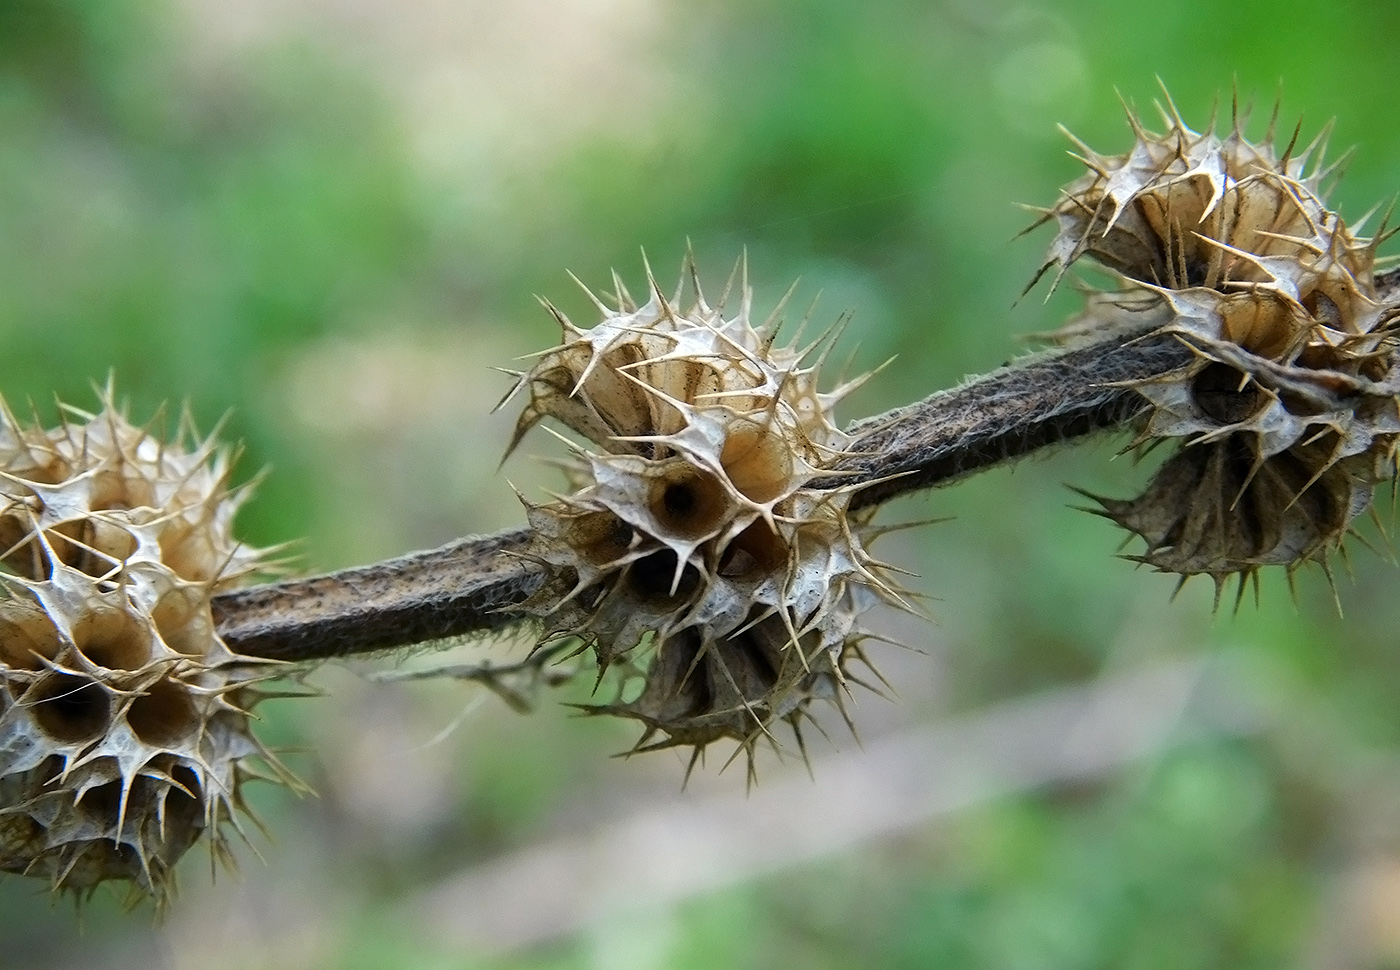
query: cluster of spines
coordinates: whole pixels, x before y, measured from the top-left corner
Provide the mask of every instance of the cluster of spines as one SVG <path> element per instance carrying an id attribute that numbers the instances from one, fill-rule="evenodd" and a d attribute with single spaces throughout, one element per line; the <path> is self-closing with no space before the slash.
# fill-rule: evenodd
<path id="1" fill-rule="evenodd" d="M 252 734 L 250 708 L 263 696 L 256 685 L 276 672 L 270 664 L 231 653 L 215 632 L 210 598 L 266 564 L 267 552 L 247 548 L 232 537 L 232 519 L 250 487 L 230 488 L 231 456 L 212 435 L 200 439 L 186 415 L 171 443 L 127 421 L 107 387 L 98 415 L 63 406 L 63 421 L 56 429 L 20 420 L 0 403 L 0 870 L 48 878 L 55 889 L 82 893 L 109 879 L 130 882 L 135 893 L 164 901 L 173 887 L 174 865 L 200 837 L 207 837 L 213 859 L 229 862 L 225 823 L 242 834 L 243 782 L 256 776 L 296 784 L 279 762 Z"/>
<path id="2" fill-rule="evenodd" d="M 818 490 L 807 487 L 851 442 L 832 422 L 833 406 L 866 378 L 847 381 L 827 393 L 818 390 L 818 371 L 831 346 L 830 334 L 804 348 L 776 345 L 778 308 L 763 326 L 753 326 L 745 266 L 736 267 L 740 307 L 732 318 L 724 314 L 734 275 L 715 307 L 706 302 L 691 261 L 673 297 L 665 295 L 648 270 L 649 299 L 639 306 L 617 279 L 615 307 L 585 289 L 604 318 L 592 328 L 580 328 L 547 302 L 564 338 L 518 378 L 514 391 L 530 395 L 511 447 L 543 417 L 552 417 L 589 441 L 594 450 L 573 443 L 572 493 L 526 508 L 537 539 L 533 554 L 549 568 L 553 580 L 526 605 L 544 619 L 550 637 L 577 637 L 596 657 L 599 680 L 613 667 L 644 680 L 638 697 L 590 707 L 591 711 L 635 718 L 645 726 L 636 750 L 688 744 L 698 756 L 711 741 L 730 737 L 747 753 L 781 719 L 798 732 L 811 700 L 821 697 L 841 705 L 853 660 L 866 663 L 860 617 L 877 602 L 908 603 L 867 547 L 876 533 L 865 514 L 848 512 L 851 489 Z"/>
<path id="3" fill-rule="evenodd" d="M 1058 275 L 1085 256 L 1114 276 L 1114 291 L 1089 294 L 1087 310 L 1061 332 L 1062 339 L 1149 333 L 1174 335 L 1194 352 L 1189 366 L 1133 385 L 1151 404 L 1131 448 L 1148 448 L 1167 438 L 1184 442 L 1141 496 L 1132 500 L 1098 499 L 1102 512 L 1145 541 L 1147 548 L 1137 559 L 1162 571 L 1212 577 L 1219 593 L 1228 577 L 1238 576 L 1241 591 L 1264 565 L 1326 564 L 1370 502 L 1375 484 L 1395 476 L 1397 438 L 1400 434 L 1400 378 L 1394 329 L 1400 307 L 1376 291 L 1376 252 L 1388 234 L 1359 235 L 1369 215 L 1351 227 L 1325 204 L 1326 190 L 1346 159 L 1324 164 L 1328 129 L 1298 152 L 1298 128 L 1280 155 L 1275 144 L 1277 107 L 1261 144 L 1244 135 L 1249 113 L 1233 105 L 1230 132 L 1218 137 L 1214 119 L 1204 132 L 1190 130 L 1169 98 L 1158 108 L 1167 132 L 1154 134 L 1129 110 L 1135 146 L 1124 156 L 1102 156 L 1075 140 L 1088 170 L 1036 224 L 1054 220 L 1059 229 L 1040 274 L 1055 266 Z"/>

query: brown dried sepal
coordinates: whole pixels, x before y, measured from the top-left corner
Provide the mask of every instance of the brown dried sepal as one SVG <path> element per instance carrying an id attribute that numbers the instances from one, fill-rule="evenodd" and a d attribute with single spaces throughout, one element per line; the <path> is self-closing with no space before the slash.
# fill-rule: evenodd
<path id="1" fill-rule="evenodd" d="M 753 747 L 762 739 L 776 742 L 771 730 L 784 721 L 802 744 L 801 723 L 814 699 L 839 702 L 845 689 L 846 652 L 822 649 L 819 636 L 807 634 L 793 641 L 791 632 L 777 616 L 767 616 L 719 640 L 707 640 L 701 630 L 690 628 L 660 644 L 645 669 L 642 691 L 633 701 L 584 706 L 589 713 L 614 715 L 640 721 L 645 729 L 632 751 L 648 751 L 691 746 L 697 759 L 710 744 L 725 739 L 738 742 L 740 750 L 748 753 L 751 772 Z M 850 655 L 860 654 L 853 643 Z"/>
<path id="2" fill-rule="evenodd" d="M 1393 442 L 1374 452 L 1335 459 L 1335 442 L 1324 438 L 1264 459 L 1245 436 L 1235 435 L 1214 442 L 1185 446 L 1163 464 L 1145 491 L 1132 501 L 1091 496 L 1101 505 L 1103 514 L 1144 541 L 1145 552 L 1128 558 L 1185 578 L 1202 574 L 1212 577 L 1219 593 L 1228 577 L 1240 576 L 1241 586 L 1263 566 L 1284 565 L 1291 571 L 1312 560 L 1326 566 L 1329 554 L 1338 549 L 1357 515 L 1369 505 L 1378 464 L 1394 464 Z"/>

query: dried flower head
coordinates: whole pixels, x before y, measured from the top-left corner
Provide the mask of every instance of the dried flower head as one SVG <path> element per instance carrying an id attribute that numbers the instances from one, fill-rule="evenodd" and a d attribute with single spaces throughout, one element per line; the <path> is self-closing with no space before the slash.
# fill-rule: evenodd
<path id="1" fill-rule="evenodd" d="M 96 416 L 65 407 L 64 422 L 54 429 L 22 422 L 0 401 L 0 870 L 47 878 L 55 888 L 81 892 L 107 880 L 128 880 L 137 891 L 163 899 L 172 887 L 174 864 L 202 834 L 217 856 L 227 856 L 224 822 L 239 827 L 243 782 L 256 774 L 247 759 L 256 758 L 283 784 L 295 782 L 251 733 L 249 709 L 260 698 L 254 683 L 270 675 L 270 664 L 231 654 L 215 632 L 209 600 L 261 564 L 265 552 L 247 548 L 232 538 L 232 519 L 248 489 L 229 489 L 230 456 L 210 436 L 200 440 L 187 420 L 170 444 L 131 424 L 115 406 L 109 386 Z"/>
<path id="2" fill-rule="evenodd" d="M 1129 110 L 1135 145 L 1126 155 L 1104 156 L 1078 143 L 1089 172 L 1066 188 L 1060 202 L 1041 216 L 1059 227 L 1043 268 L 1063 270 L 1085 255 L 1115 276 L 1118 291 L 1090 294 L 1087 310 L 1061 332 L 1061 337 L 1155 332 L 1175 335 L 1195 352 L 1190 366 L 1134 385 L 1151 404 L 1134 446 L 1180 437 L 1186 444 L 1163 466 L 1146 492 L 1132 501 L 1100 500 L 1107 515 L 1148 543 L 1140 561 L 1184 577 L 1205 573 L 1220 587 L 1231 574 L 1247 579 L 1262 565 L 1326 562 L 1370 500 L 1375 483 L 1394 476 L 1400 416 L 1395 327 L 1400 305 L 1380 298 L 1375 285 L 1376 250 L 1387 232 L 1368 237 L 1325 206 L 1325 186 L 1341 164 L 1324 165 L 1326 131 L 1300 152 L 1297 129 L 1281 154 L 1275 149 L 1276 108 L 1262 144 L 1244 136 L 1248 113 L 1234 109 L 1229 134 L 1191 131 L 1169 99 L 1159 109 L 1167 133 L 1154 134 Z"/>
<path id="3" fill-rule="evenodd" d="M 731 318 L 706 302 L 691 266 L 687 272 L 693 299 L 682 308 L 686 279 L 669 299 L 649 276 L 649 299 L 640 307 L 618 281 L 615 309 L 590 294 L 604 319 L 592 328 L 579 328 L 549 303 L 564 339 L 520 376 L 515 391 L 529 396 L 511 448 L 540 419 L 551 416 L 589 441 L 597 450 L 576 447 L 575 492 L 527 511 L 538 538 L 534 554 L 550 567 L 553 580 L 527 604 L 556 636 L 578 636 L 595 653 L 600 675 L 616 666 L 645 679 L 639 697 L 594 708 L 643 721 L 642 747 L 657 731 L 666 737 L 650 747 L 690 745 L 698 751 L 717 738 L 733 738 L 749 749 L 779 719 L 797 726 L 812 698 L 840 700 L 852 660 L 863 660 L 861 616 L 878 601 L 905 602 L 867 546 L 873 535 L 867 515 L 849 513 L 849 491 L 818 491 L 807 487 L 850 443 L 832 420 L 832 408 L 865 378 L 821 392 L 817 380 L 825 339 L 805 348 L 776 346 L 776 315 L 755 328 L 746 278 L 740 280 L 740 307 Z"/>

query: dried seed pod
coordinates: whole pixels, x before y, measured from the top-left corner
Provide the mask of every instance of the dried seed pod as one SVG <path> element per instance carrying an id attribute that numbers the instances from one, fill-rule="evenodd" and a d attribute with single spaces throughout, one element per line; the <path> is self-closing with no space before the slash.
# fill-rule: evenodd
<path id="1" fill-rule="evenodd" d="M 746 281 L 740 281 L 740 308 L 732 318 L 707 303 L 690 268 L 693 299 L 683 307 L 685 283 L 668 299 L 651 279 L 649 300 L 639 307 L 619 284 L 616 310 L 594 297 L 604 319 L 591 329 L 579 328 L 548 304 L 565 338 L 519 378 L 515 392 L 529 394 L 511 448 L 542 418 L 552 417 L 589 441 L 595 450 L 576 447 L 578 490 L 550 504 L 527 506 L 538 558 L 552 568 L 553 578 L 526 606 L 545 620 L 551 636 L 577 636 L 592 648 L 601 675 L 614 665 L 645 678 L 636 700 L 601 705 L 594 710 L 636 718 L 646 726 L 640 748 L 658 731 L 666 737 L 653 746 L 690 745 L 699 750 L 718 738 L 732 738 L 748 750 L 779 719 L 796 725 L 812 698 L 836 698 L 851 659 L 862 659 L 860 617 L 878 601 L 906 604 L 883 565 L 870 555 L 868 517 L 848 513 L 849 492 L 807 488 L 850 443 L 832 421 L 832 407 L 865 378 L 822 392 L 818 385 L 820 340 L 806 348 L 776 346 L 775 319 L 754 327 Z"/>
<path id="2" fill-rule="evenodd" d="M 1326 132 L 1297 152 L 1297 130 L 1281 154 L 1275 149 L 1275 113 L 1262 143 L 1253 143 L 1242 133 L 1247 120 L 1236 109 L 1228 135 L 1188 128 L 1168 97 L 1163 136 L 1150 132 L 1129 112 L 1136 143 L 1126 155 L 1105 157 L 1079 144 L 1090 171 L 1065 189 L 1061 201 L 1041 219 L 1059 227 L 1042 272 L 1087 257 L 1115 276 L 1118 292 L 1090 294 L 1087 310 L 1059 333 L 1061 339 L 1148 332 L 1173 334 L 1196 352 L 1190 366 L 1134 385 L 1151 404 L 1134 445 L 1183 438 L 1183 450 L 1165 464 L 1147 491 L 1131 503 L 1104 501 L 1108 514 L 1148 542 L 1143 562 L 1185 576 L 1206 573 L 1220 586 L 1229 575 L 1250 576 L 1262 565 L 1325 561 L 1369 502 L 1375 483 L 1394 476 L 1400 421 L 1400 381 L 1394 325 L 1400 318 L 1400 294 L 1376 290 L 1375 258 L 1386 229 L 1366 238 L 1325 205 L 1325 186 L 1341 163 L 1323 166 Z"/>
<path id="3" fill-rule="evenodd" d="M 1090 171 L 1064 189 L 1059 204 L 1043 213 L 1036 225 L 1053 220 L 1059 228 L 1040 273 L 1056 266 L 1058 276 L 1083 255 L 1131 281 L 1174 289 L 1201 287 L 1223 290 L 1227 284 L 1268 282 L 1269 275 L 1259 258 L 1306 259 L 1319 242 L 1352 242 L 1341 251 L 1359 273 L 1365 247 L 1356 245 L 1324 200 L 1324 187 L 1346 159 L 1324 166 L 1327 129 L 1305 149 L 1295 154 L 1298 131 L 1280 156 L 1275 147 L 1276 112 L 1262 143 L 1252 143 L 1242 132 L 1249 118 L 1235 110 L 1230 132 L 1221 138 L 1212 125 L 1202 133 L 1188 128 L 1168 96 L 1166 108 L 1156 105 L 1168 130 L 1163 135 L 1150 132 L 1130 109 L 1127 117 L 1136 138 L 1133 148 L 1122 156 L 1101 155 L 1070 135 Z"/>
<path id="4" fill-rule="evenodd" d="M 266 556 L 235 541 L 231 521 L 247 490 L 228 488 L 230 456 L 210 437 L 200 440 L 186 422 L 170 444 L 129 422 L 114 405 L 110 387 L 96 416 L 67 408 L 64 422 L 54 430 L 21 422 L 0 403 L 0 870 L 47 878 L 55 888 L 82 892 L 105 880 L 128 880 L 137 891 L 163 900 L 173 886 L 173 866 L 197 839 L 206 835 L 216 856 L 227 855 L 223 824 L 239 825 L 244 780 L 259 775 L 248 759 L 257 759 L 281 783 L 296 783 L 251 733 L 249 709 L 260 698 L 256 683 L 274 673 L 271 664 L 231 653 L 215 633 L 210 598 L 259 566 Z"/>

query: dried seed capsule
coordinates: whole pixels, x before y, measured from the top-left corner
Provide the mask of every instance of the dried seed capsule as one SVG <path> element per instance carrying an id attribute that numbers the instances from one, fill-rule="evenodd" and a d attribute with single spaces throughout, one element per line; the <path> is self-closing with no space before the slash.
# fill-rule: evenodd
<path id="1" fill-rule="evenodd" d="M 1393 328 L 1400 315 L 1400 294 L 1376 289 L 1375 254 L 1387 232 L 1364 238 L 1326 206 L 1324 187 L 1341 163 L 1323 166 L 1326 132 L 1297 152 L 1297 131 L 1282 153 L 1276 150 L 1272 119 L 1262 144 L 1249 141 L 1237 110 L 1228 135 L 1190 130 L 1168 98 L 1165 134 L 1154 134 L 1129 112 L 1136 143 L 1126 155 L 1105 157 L 1080 144 L 1089 172 L 1064 190 L 1062 201 L 1042 217 L 1059 228 L 1042 272 L 1086 257 L 1113 273 L 1120 290 L 1089 295 L 1088 309 L 1061 332 L 1064 339 L 1150 329 L 1177 336 L 1197 353 L 1192 365 L 1134 385 L 1151 404 L 1134 445 L 1147 445 L 1161 438 L 1183 438 L 1182 452 L 1167 462 L 1144 494 L 1130 503 L 1104 501 L 1108 514 L 1148 542 L 1141 561 L 1184 576 L 1206 573 L 1220 586 L 1231 574 L 1246 578 L 1263 565 L 1322 561 L 1339 546 L 1356 515 L 1365 510 L 1376 482 L 1394 477 L 1400 421 L 1400 368 Z"/>
<path id="2" fill-rule="evenodd" d="M 259 566 L 265 555 L 234 540 L 231 521 L 247 490 L 228 486 L 229 456 L 210 438 L 199 440 L 187 424 L 170 444 L 129 423 L 106 390 L 100 415 L 71 410 L 54 430 L 21 422 L 0 403 L 0 763 L 0 869 L 49 879 L 55 888 L 82 892 L 105 880 L 128 880 L 137 891 L 163 900 L 173 886 L 173 866 L 196 840 L 207 835 L 217 856 L 226 854 L 224 823 L 239 824 L 243 781 L 254 774 L 248 758 L 258 758 L 283 783 L 295 782 L 252 734 L 248 710 L 259 698 L 256 682 L 272 674 L 271 665 L 232 654 L 214 632 L 209 599 Z"/>
<path id="3" fill-rule="evenodd" d="M 796 725 L 812 698 L 833 698 L 851 659 L 862 659 L 860 617 L 879 600 L 905 604 L 882 565 L 868 553 L 868 518 L 848 513 L 849 493 L 807 488 L 850 441 L 833 423 L 832 408 L 864 379 L 822 393 L 813 356 L 823 341 L 804 349 L 776 346 L 774 322 L 753 326 L 747 282 L 740 283 L 740 308 L 731 318 L 706 302 L 691 269 L 693 300 L 683 307 L 683 289 L 668 299 L 651 279 L 649 300 L 639 307 L 620 286 L 615 310 L 594 297 L 604 319 L 593 328 L 579 328 L 550 306 L 565 335 L 515 386 L 528 399 L 511 448 L 533 425 L 550 416 L 589 441 L 593 449 L 577 448 L 577 490 L 553 503 L 527 507 L 537 539 L 534 555 L 551 567 L 553 578 L 526 606 L 545 620 L 551 636 L 577 636 L 593 649 L 601 674 L 616 665 L 645 679 L 636 700 L 601 705 L 594 710 L 635 718 L 645 725 L 644 745 L 657 731 L 666 736 L 658 745 L 704 745 L 723 737 L 749 748 L 780 718 Z"/>

